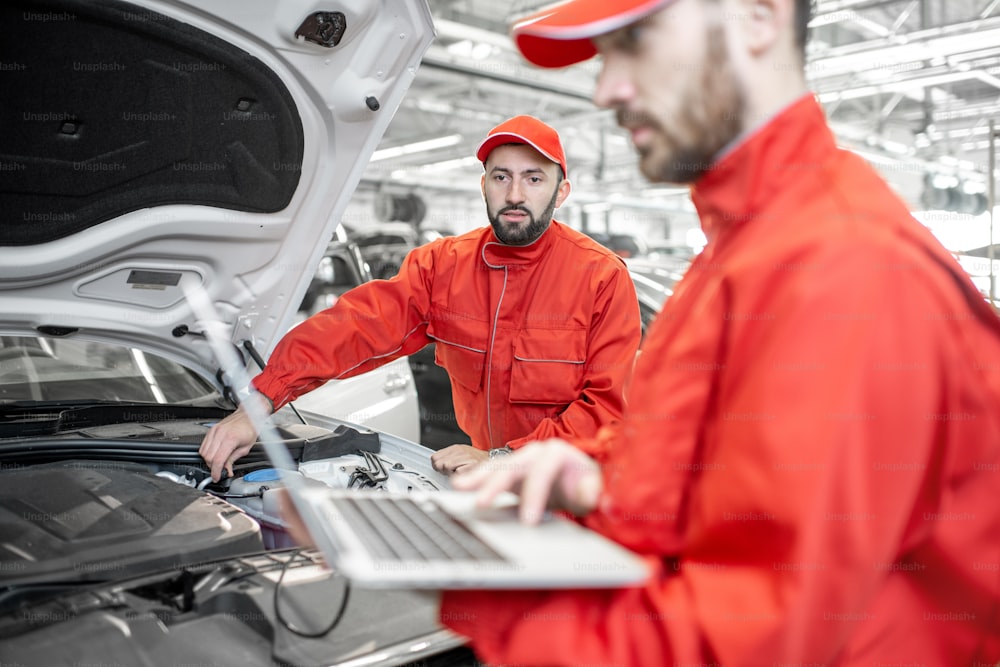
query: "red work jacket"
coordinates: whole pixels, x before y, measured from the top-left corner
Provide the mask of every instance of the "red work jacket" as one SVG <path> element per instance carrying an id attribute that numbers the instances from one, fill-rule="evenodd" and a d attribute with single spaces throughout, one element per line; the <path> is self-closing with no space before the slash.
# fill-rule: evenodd
<path id="1" fill-rule="evenodd" d="M 355 376 L 435 342 L 436 360 L 450 375 L 457 422 L 476 448 L 517 447 L 529 440 L 549 437 L 592 438 L 601 426 L 622 416 L 623 386 L 632 369 L 641 333 L 637 296 L 624 261 L 588 237 L 553 220 L 548 230 L 530 246 L 517 247 L 500 244 L 489 227 L 419 246 L 409 253 L 396 277 L 364 284 L 343 295 L 336 304 L 292 329 L 276 346 L 263 373 L 254 379 L 254 386 L 279 406 L 331 379 Z"/>
<path id="2" fill-rule="evenodd" d="M 585 523 L 649 558 L 655 574 L 644 587 L 606 591 L 445 593 L 441 621 L 469 637 L 481 660 L 512 664 L 693 665 L 986 666 L 1000 662 L 1000 320 L 949 255 L 861 158 L 837 148 L 818 104 L 809 95 L 790 106 L 720 160 L 692 189 L 708 242 L 647 334 L 629 393 L 628 410 L 608 452 L 603 499 Z"/>

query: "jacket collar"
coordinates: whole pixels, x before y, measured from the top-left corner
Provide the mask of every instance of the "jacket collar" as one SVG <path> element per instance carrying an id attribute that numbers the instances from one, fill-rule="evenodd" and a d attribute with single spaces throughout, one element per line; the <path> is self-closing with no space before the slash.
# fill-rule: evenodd
<path id="1" fill-rule="evenodd" d="M 534 242 L 525 246 L 512 246 L 501 243 L 496 237 L 491 227 L 487 227 L 483 237 L 484 243 L 481 250 L 481 257 L 488 267 L 497 268 L 502 266 L 527 265 L 535 263 L 545 256 L 554 243 L 556 236 L 561 235 L 561 224 L 553 219 L 547 230 Z"/>
<path id="2" fill-rule="evenodd" d="M 815 175 L 836 149 L 835 140 L 826 123 L 824 112 L 811 93 L 795 101 L 724 154 L 715 165 L 692 186 L 691 195 L 707 238 L 711 241 L 725 230 L 744 222 L 751 221 L 793 182 L 804 176 Z"/>

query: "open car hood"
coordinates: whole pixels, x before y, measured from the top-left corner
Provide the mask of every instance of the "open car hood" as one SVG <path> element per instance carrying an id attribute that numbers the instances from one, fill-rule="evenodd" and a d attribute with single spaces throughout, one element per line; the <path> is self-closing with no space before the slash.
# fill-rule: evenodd
<path id="1" fill-rule="evenodd" d="M 433 38 L 433 23 L 425 0 L 246 0 L 100 2 L 69 0 L 14 2 L 0 7 L 0 58 L 7 83 L 0 118 L 3 146 L 0 152 L 0 333 L 68 335 L 144 348 L 209 374 L 216 368 L 181 288 L 188 281 L 205 289 L 238 343 L 248 339 L 265 356 L 288 328 L 322 254 L 371 155 L 413 79 L 421 57 Z"/>

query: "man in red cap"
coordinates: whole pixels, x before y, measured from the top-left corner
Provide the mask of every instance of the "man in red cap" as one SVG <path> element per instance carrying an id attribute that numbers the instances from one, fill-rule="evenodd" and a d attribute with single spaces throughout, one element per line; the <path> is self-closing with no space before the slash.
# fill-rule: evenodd
<path id="1" fill-rule="evenodd" d="M 259 400 L 269 413 L 331 379 L 352 377 L 436 342 L 436 361 L 449 372 L 457 422 L 473 443 L 442 448 L 431 456 L 435 469 L 448 474 L 543 437 L 592 438 L 603 425 L 621 417 L 624 385 L 633 365 L 641 333 L 637 296 L 624 261 L 588 237 L 551 219 L 570 193 L 566 159 L 557 131 L 536 118 L 518 115 L 493 128 L 475 153 L 486 169 L 481 181 L 490 225 L 460 236 L 441 239 L 410 251 L 395 278 L 366 283 L 341 296 L 335 305 L 292 329 L 277 345 L 263 372 L 254 379 L 250 400 Z M 199 451 L 217 479 L 254 445 L 257 433 L 242 407 L 208 431 Z"/>
<path id="2" fill-rule="evenodd" d="M 807 92 L 803 68 L 809 2 L 790 0 L 570 0 L 516 23 L 513 38 L 530 62 L 559 67 L 601 53 L 595 103 L 615 110 L 638 150 L 642 171 L 653 180 L 689 184 L 708 242 L 647 334 L 630 388 L 625 416 L 596 460 L 562 441 L 528 444 L 499 465 L 487 463 L 454 478 L 456 488 L 477 489 L 484 504 L 501 489 L 520 490 L 523 519 L 535 522 L 546 505 L 575 513 L 583 523 L 646 556 L 653 574 L 642 587 L 613 590 L 444 593 L 440 619 L 470 639 L 478 657 L 491 663 L 563 665 L 996 666 L 1000 654 L 1000 320 L 959 267 L 863 159 L 838 148 L 816 100 Z"/>

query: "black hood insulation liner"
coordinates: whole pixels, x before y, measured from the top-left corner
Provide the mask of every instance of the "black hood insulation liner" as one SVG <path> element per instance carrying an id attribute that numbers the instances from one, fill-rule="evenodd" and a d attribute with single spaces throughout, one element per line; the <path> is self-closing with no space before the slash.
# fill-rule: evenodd
<path id="1" fill-rule="evenodd" d="M 0 61 L 3 65 L 4 101 L 0 110 L 0 246 L 32 245 L 63 238 L 133 210 L 168 204 L 196 204 L 250 212 L 276 212 L 287 206 L 299 182 L 304 141 L 301 121 L 288 90 L 271 70 L 251 55 L 207 33 L 153 11 L 125 3 L 63 0 L 51 2 L 9 2 L 0 7 Z"/>

